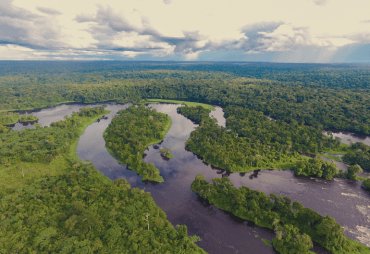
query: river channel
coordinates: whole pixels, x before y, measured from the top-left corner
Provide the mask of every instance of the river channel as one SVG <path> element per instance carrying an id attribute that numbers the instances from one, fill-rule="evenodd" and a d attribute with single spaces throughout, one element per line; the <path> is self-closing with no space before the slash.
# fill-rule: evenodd
<path id="1" fill-rule="evenodd" d="M 164 183 L 143 182 L 139 176 L 124 165 L 119 164 L 106 150 L 102 134 L 118 111 L 132 105 L 128 103 L 122 105 L 108 104 L 106 109 L 112 112 L 107 115 L 108 119 L 103 119 L 88 126 L 78 142 L 77 154 L 84 160 L 90 160 L 99 171 L 112 180 L 122 177 L 126 178 L 133 187 L 145 188 L 145 191 L 150 192 L 155 202 L 167 215 L 167 219 L 174 225 L 187 225 L 189 235 L 199 235 L 203 241 L 196 243 L 209 253 L 275 253 L 271 247 L 267 247 L 260 239 L 264 238 L 270 240 L 275 236 L 273 231 L 256 226 L 252 223 L 242 220 L 207 203 L 189 189 L 196 174 L 202 173 L 209 182 L 216 177 L 228 176 L 233 183 L 235 187 L 248 186 L 252 189 L 263 191 L 268 195 L 272 193 L 289 197 L 293 201 L 299 201 L 303 206 L 308 207 L 324 216 L 330 215 L 343 227 L 346 236 L 370 247 L 370 194 L 361 188 L 361 182 L 347 179 L 335 179 L 329 182 L 324 179 L 294 175 L 293 171 L 271 170 L 264 170 L 245 173 L 231 173 L 213 167 L 205 163 L 197 156 L 186 150 L 184 144 L 189 137 L 191 132 L 198 126 L 183 116 L 177 113 L 178 104 L 151 104 L 147 105 L 169 115 L 172 120 L 172 125 L 159 147 L 170 148 L 174 158 L 165 161 L 153 146 L 147 148 L 144 161 L 154 164 L 160 171 L 165 181 Z M 70 105 L 61 105 L 31 113 L 39 118 L 38 123 L 42 126 L 50 125 L 51 122 L 62 120 L 65 115 L 71 115 L 73 111 L 77 111 L 82 107 L 93 107 L 100 104 L 74 104 Z M 222 108 L 216 107 L 216 111 L 210 113 L 217 119 L 220 125 L 225 126 Z M 313 251 L 317 253 L 331 253 L 318 246 L 314 246 Z M 17 124 L 13 129 L 21 129 L 31 127 Z M 348 134 L 340 134 L 345 135 L 355 143 L 355 139 Z M 341 168 L 345 167 L 344 163 Z"/>

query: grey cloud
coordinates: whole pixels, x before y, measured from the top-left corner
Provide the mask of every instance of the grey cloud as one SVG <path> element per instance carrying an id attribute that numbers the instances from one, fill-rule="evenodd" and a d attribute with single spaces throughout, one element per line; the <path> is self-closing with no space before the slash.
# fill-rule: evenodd
<path id="1" fill-rule="evenodd" d="M 266 36 L 260 32 L 269 33 L 270 33 L 277 29 L 280 25 L 285 24 L 282 22 L 259 22 L 261 23 L 257 23 L 249 25 L 248 25 L 242 28 L 241 31 L 249 39 L 245 39 L 231 43 L 231 45 L 229 45 L 229 48 L 241 49 L 245 51 L 257 51 L 261 50 L 264 46 L 262 40 Z"/>
<path id="2" fill-rule="evenodd" d="M 58 15 L 63 14 L 57 10 L 51 8 L 37 7 L 37 10 L 46 14 L 53 15 Z"/>
<path id="3" fill-rule="evenodd" d="M 359 33 L 361 34 L 356 34 L 349 36 L 347 36 L 348 39 L 356 41 L 358 43 L 370 43 L 370 33 Z"/>
<path id="4" fill-rule="evenodd" d="M 95 19 L 92 15 L 86 14 L 80 13 L 82 14 L 77 15 L 74 20 L 78 22 L 78 23 L 89 22 L 94 21 Z"/>
<path id="5" fill-rule="evenodd" d="M 34 49 L 45 48 L 54 48 L 63 46 L 59 41 L 60 32 L 59 27 L 51 22 L 50 18 L 35 14 L 27 10 L 14 6 L 12 0 L 0 1 L 0 40 L 2 44 L 9 44 L 18 45 Z"/>
<path id="6" fill-rule="evenodd" d="M 172 0 L 164 0 L 162 1 L 166 4 L 170 4 Z"/>
<path id="7" fill-rule="evenodd" d="M 138 28 L 130 24 L 124 16 L 117 13 L 110 7 L 103 7 L 102 5 L 98 5 L 98 11 L 94 17 L 83 14 L 77 15 L 75 19 L 78 22 L 84 22 L 91 21 L 95 23 L 91 25 L 88 31 L 92 34 L 93 38 L 99 41 L 97 44 L 98 48 L 117 50 L 112 41 L 124 32 L 129 34 L 133 32 L 139 35 L 150 36 L 150 40 L 146 43 L 144 42 L 135 47 L 129 48 L 120 48 L 121 51 L 125 50 L 130 51 L 147 51 L 151 49 L 159 50 L 164 48 L 153 48 L 149 46 L 150 42 L 160 43 L 163 42 L 175 47 L 175 53 L 183 53 L 188 54 L 203 50 L 211 45 L 209 43 L 202 47 L 197 47 L 196 44 L 199 40 L 205 39 L 199 34 L 199 31 L 183 31 L 183 37 L 170 37 L 161 35 L 160 33 L 150 26 L 150 22 L 146 18 L 142 18 L 142 28 Z"/>
<path id="8" fill-rule="evenodd" d="M 370 20 L 364 20 L 362 21 L 360 22 L 362 23 L 370 23 Z"/>
<path id="9" fill-rule="evenodd" d="M 32 19 L 40 17 L 40 16 L 33 13 L 27 10 L 13 6 L 12 4 L 14 0 L 4 0 L 0 1 L 0 17 L 7 17 L 25 20 L 32 20 Z"/>
<path id="10" fill-rule="evenodd" d="M 108 7 L 104 8 L 102 5 L 98 5 L 99 8 L 95 18 L 95 21 L 102 25 L 107 25 L 113 30 L 119 32 L 123 32 L 121 31 L 129 32 L 137 30 L 132 26 L 129 23 L 123 16 L 118 14 L 114 12 L 112 8 L 108 6 Z"/>

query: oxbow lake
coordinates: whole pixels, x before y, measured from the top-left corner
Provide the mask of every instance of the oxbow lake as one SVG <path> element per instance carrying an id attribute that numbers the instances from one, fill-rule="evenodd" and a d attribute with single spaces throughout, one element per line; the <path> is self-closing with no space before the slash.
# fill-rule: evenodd
<path id="1" fill-rule="evenodd" d="M 189 189 L 196 174 L 201 173 L 209 181 L 217 177 L 228 176 L 235 187 L 248 186 L 252 189 L 262 191 L 269 195 L 270 193 L 281 194 L 308 207 L 324 216 L 330 215 L 343 227 L 346 236 L 370 247 L 370 194 L 361 188 L 361 182 L 348 179 L 335 179 L 331 181 L 313 177 L 295 176 L 293 171 L 271 170 L 263 170 L 246 173 L 230 173 L 224 170 L 215 168 L 203 162 L 201 158 L 186 150 L 184 144 L 189 137 L 191 132 L 198 126 L 185 117 L 177 113 L 178 104 L 148 104 L 147 106 L 169 115 L 172 120 L 172 125 L 163 141 L 159 146 L 165 148 L 170 148 L 174 158 L 165 161 L 153 146 L 148 147 L 145 153 L 144 161 L 154 164 L 160 171 L 165 183 L 156 183 L 148 181 L 143 182 L 135 172 L 128 170 L 126 165 L 119 164 L 106 150 L 102 134 L 118 111 L 133 104 L 127 103 L 122 105 L 114 104 L 108 104 L 106 109 L 112 112 L 107 115 L 107 119 L 102 119 L 88 126 L 78 142 L 77 154 L 84 160 L 90 160 L 99 171 L 112 180 L 122 177 L 126 178 L 133 188 L 138 187 L 150 193 L 154 200 L 161 209 L 166 212 L 168 220 L 174 225 L 187 225 L 189 235 L 199 235 L 203 241 L 196 243 L 209 253 L 275 253 L 271 247 L 267 247 L 260 238 L 271 240 L 275 237 L 274 231 L 255 226 L 253 222 L 247 222 L 219 209 L 213 205 L 210 205 Z M 42 126 L 47 126 L 56 121 L 63 120 L 65 115 L 71 116 L 73 111 L 77 111 L 82 107 L 102 106 L 102 102 L 96 104 L 80 104 L 62 105 L 37 111 L 31 113 L 39 118 L 38 123 Z M 350 133 L 340 132 L 332 135 L 341 137 L 344 143 L 349 138 L 354 142 L 360 141 L 370 145 L 369 137 L 357 137 Z M 225 127 L 225 121 L 221 107 L 215 106 L 216 110 L 209 113 L 218 119 L 218 124 Z M 317 253 L 332 253 L 318 246 L 314 246 L 313 251 Z M 35 128 L 31 125 L 25 126 L 18 123 L 12 129 L 17 130 L 27 128 Z M 335 162 L 340 169 L 346 169 L 347 165 L 339 162 Z"/>

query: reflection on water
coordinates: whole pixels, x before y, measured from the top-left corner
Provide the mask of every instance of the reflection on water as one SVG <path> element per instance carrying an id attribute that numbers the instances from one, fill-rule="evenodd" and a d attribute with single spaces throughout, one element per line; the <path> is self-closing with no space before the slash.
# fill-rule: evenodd
<path id="1" fill-rule="evenodd" d="M 96 168 L 106 176 L 113 180 L 124 176 L 133 187 L 145 188 L 151 195 L 159 207 L 165 211 L 168 219 L 173 225 L 184 224 L 188 226 L 189 235 L 198 235 L 203 239 L 197 244 L 209 253 L 274 253 L 273 249 L 267 246 L 259 239 L 264 238 L 270 240 L 275 236 L 271 230 L 261 228 L 210 205 L 190 190 L 190 186 L 196 174 L 202 173 L 208 182 L 216 177 L 229 176 L 235 187 L 248 186 L 252 189 L 263 191 L 268 195 L 272 193 L 289 197 L 293 201 L 297 201 L 325 216 L 330 215 L 346 229 L 345 234 L 352 239 L 365 243 L 367 232 L 364 228 L 368 228 L 369 222 L 369 214 L 363 206 L 370 203 L 370 195 L 360 187 L 361 183 L 346 179 L 336 179 L 332 181 L 321 179 L 294 175 L 293 171 L 269 170 L 258 170 L 247 173 L 234 173 L 214 167 L 205 163 L 197 156 L 186 149 L 185 142 L 197 125 L 175 111 L 179 105 L 171 104 L 149 104 L 159 112 L 168 114 L 172 120 L 172 125 L 160 146 L 164 148 L 170 148 L 174 158 L 165 161 L 158 152 L 159 147 L 155 145 L 148 147 L 145 153 L 144 161 L 154 164 L 160 171 L 165 183 L 155 183 L 148 181 L 141 181 L 141 177 L 123 165 L 119 164 L 106 150 L 103 134 L 116 112 L 129 106 L 130 104 L 123 105 L 108 105 L 107 109 L 113 111 L 107 115 L 108 119 L 103 119 L 88 126 L 79 141 L 77 149 L 78 155 L 84 160 L 91 160 Z M 42 110 L 34 114 L 38 116 L 41 125 L 64 119 L 64 115 L 71 115 L 72 111 L 78 111 L 79 107 L 88 106 L 92 107 L 96 105 L 63 105 L 50 109 Z M 314 252 L 319 253 L 331 253 L 315 245 Z M 224 123 L 223 115 L 219 114 L 214 114 L 220 124 Z M 221 107 L 216 107 L 216 111 L 222 112 Z M 256 240 L 255 235 L 260 236 Z"/>

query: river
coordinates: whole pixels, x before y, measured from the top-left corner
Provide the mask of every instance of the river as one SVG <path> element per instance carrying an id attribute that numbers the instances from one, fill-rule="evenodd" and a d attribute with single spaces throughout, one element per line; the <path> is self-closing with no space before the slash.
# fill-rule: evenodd
<path id="1" fill-rule="evenodd" d="M 293 175 L 293 171 L 271 170 L 264 170 L 245 173 L 231 173 L 213 167 L 205 163 L 191 152 L 186 150 L 184 144 L 189 137 L 191 132 L 198 126 L 183 116 L 177 113 L 178 104 L 148 104 L 158 111 L 169 115 L 172 120 L 172 125 L 159 147 L 170 148 L 174 158 L 165 161 L 153 146 L 148 147 L 144 161 L 155 164 L 160 171 L 165 181 L 164 183 L 143 182 L 139 176 L 124 165 L 119 164 L 106 150 L 102 134 L 118 111 L 127 107 L 132 104 L 117 105 L 108 104 L 107 110 L 113 111 L 107 115 L 108 119 L 103 119 L 88 126 L 78 142 L 77 154 L 84 160 L 90 160 L 99 171 L 112 180 L 123 177 L 129 181 L 132 187 L 145 188 L 145 191 L 151 192 L 152 197 L 159 207 L 166 212 L 167 218 L 173 225 L 182 224 L 187 225 L 189 235 L 199 235 L 203 241 L 196 243 L 209 253 L 275 253 L 271 247 L 267 247 L 260 239 L 264 238 L 270 240 L 275 236 L 273 231 L 255 226 L 251 223 L 240 219 L 219 209 L 213 205 L 209 205 L 190 190 L 190 186 L 196 175 L 201 172 L 209 182 L 215 177 L 228 176 L 233 183 L 235 187 L 248 186 L 252 189 L 263 191 L 268 195 L 272 193 L 289 197 L 293 201 L 299 201 L 303 206 L 308 207 L 324 216 L 329 215 L 344 227 L 346 236 L 370 246 L 370 195 L 360 187 L 361 182 L 345 179 L 336 179 L 329 181 L 318 178 Z M 82 107 L 93 107 L 100 104 L 75 104 L 71 105 L 61 105 L 31 113 L 39 117 L 38 123 L 44 126 L 59 120 Z M 225 126 L 222 108 L 215 106 L 216 110 L 209 114 L 217 118 L 220 125 Z M 316 253 L 331 253 L 316 245 L 313 250 Z M 27 128 L 22 125 L 17 128 Z"/>

